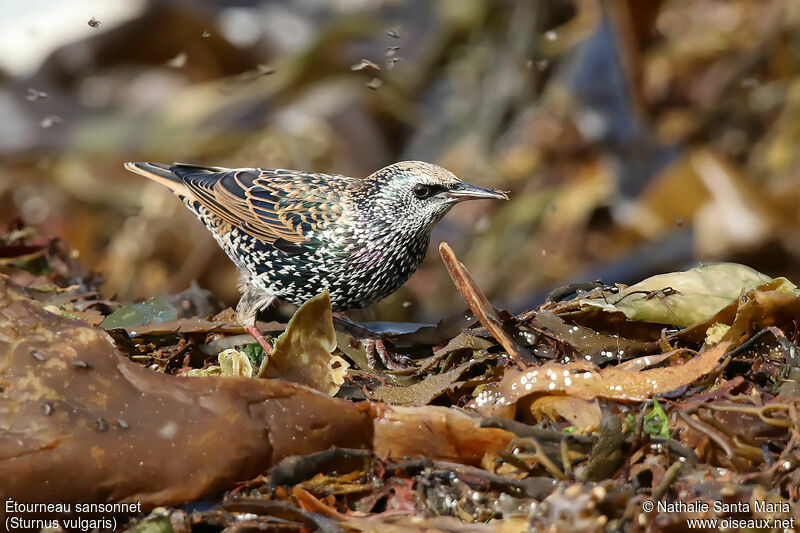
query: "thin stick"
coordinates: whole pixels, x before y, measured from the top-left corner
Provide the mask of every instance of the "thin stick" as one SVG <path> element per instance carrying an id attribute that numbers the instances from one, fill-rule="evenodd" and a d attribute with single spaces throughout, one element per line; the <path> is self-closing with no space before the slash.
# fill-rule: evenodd
<path id="1" fill-rule="evenodd" d="M 463 264 L 459 262 L 453 251 L 446 242 L 442 242 L 439 247 L 439 251 L 444 264 L 458 291 L 481 323 L 503 347 L 511 358 L 520 368 L 524 369 L 532 365 L 526 361 L 532 361 L 533 359 L 530 353 L 516 342 L 502 327 L 502 323 L 495 309 L 471 277 Z"/>

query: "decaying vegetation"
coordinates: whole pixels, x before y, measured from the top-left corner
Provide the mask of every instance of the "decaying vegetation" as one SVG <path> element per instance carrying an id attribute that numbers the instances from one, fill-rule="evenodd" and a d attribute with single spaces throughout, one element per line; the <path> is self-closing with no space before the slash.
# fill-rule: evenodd
<path id="1" fill-rule="evenodd" d="M 0 59 L 0 500 L 142 502 L 143 512 L 116 516 L 119 530 L 154 531 L 682 531 L 694 517 L 799 519 L 798 429 L 800 281 L 800 128 L 800 4 L 795 0 L 514 1 L 270 2 L 247 0 L 238 3 L 142 2 L 139 11 L 78 13 L 75 33 L 28 70 L 15 70 L 11 52 Z M 334 316 L 323 293 L 298 310 L 286 304 L 267 311 L 258 325 L 278 346 L 269 360 L 235 321 L 236 271 L 206 231 L 170 194 L 122 170 L 124 160 L 289 168 L 361 176 L 404 158 L 435 162 L 473 183 L 510 190 L 510 202 L 458 206 L 439 224 L 424 266 L 399 291 L 363 313 Z M 404 370 L 372 369 L 359 339 L 377 336 L 410 362 Z M 23 27 L 21 51 L 71 28 L 54 30 L 17 12 L 3 36 Z M 646 501 L 709 504 L 647 513 Z"/>
<path id="2" fill-rule="evenodd" d="M 659 529 L 685 526 L 687 518 L 722 516 L 714 511 L 652 515 L 641 510 L 644 500 L 728 502 L 751 505 L 744 518 L 793 517 L 793 510 L 780 506 L 797 498 L 798 425 L 797 408 L 799 290 L 785 278 L 774 279 L 738 264 L 717 264 L 651 278 L 631 287 L 600 285 L 552 300 L 516 317 L 493 307 L 445 243 L 439 252 L 470 309 L 462 322 L 386 336 L 394 349 L 407 349 L 419 357 L 405 371 L 372 370 L 351 331 L 353 323 L 334 319 L 325 292 L 302 306 L 288 324 L 260 324 L 275 337 L 276 349 L 270 359 L 232 320 L 232 309 L 197 317 L 193 308 L 208 305 L 201 290 L 129 305 L 99 297 L 95 277 L 75 260 L 60 242 L 17 240 L 9 234 L 2 249 L 2 423 L 8 439 L 0 466 L 3 499 L 60 501 L 138 501 L 153 513 L 125 518 L 134 529 L 187 531 L 205 524 L 212 527 L 373 531 L 387 526 L 404 530 L 556 530 Z M 182 503 L 211 498 L 208 509 L 189 511 Z M 755 501 L 775 503 L 771 513 L 757 512 Z"/>

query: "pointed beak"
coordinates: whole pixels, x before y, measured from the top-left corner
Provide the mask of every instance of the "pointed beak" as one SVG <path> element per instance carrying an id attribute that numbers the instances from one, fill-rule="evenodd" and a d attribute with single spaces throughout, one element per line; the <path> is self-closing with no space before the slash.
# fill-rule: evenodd
<path id="1" fill-rule="evenodd" d="M 461 183 L 458 187 L 450 190 L 446 194 L 447 198 L 454 202 L 458 202 L 466 200 L 479 199 L 496 199 L 509 200 L 505 191 L 481 187 L 467 183 Z"/>

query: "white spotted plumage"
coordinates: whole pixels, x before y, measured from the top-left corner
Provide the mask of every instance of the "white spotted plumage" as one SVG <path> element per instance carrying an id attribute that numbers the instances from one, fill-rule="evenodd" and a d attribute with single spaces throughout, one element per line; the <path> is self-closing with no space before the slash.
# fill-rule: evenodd
<path id="1" fill-rule="evenodd" d="M 361 180 L 339 175 L 314 174 L 280 169 L 228 169 L 146 163 L 128 163 L 126 167 L 168 186 L 205 225 L 243 274 L 243 296 L 239 310 L 242 320 L 254 321 L 258 308 L 276 297 L 299 305 L 327 288 L 335 311 L 367 306 L 394 292 L 416 271 L 427 253 L 432 228 L 457 201 L 473 198 L 506 198 L 503 193 L 466 184 L 446 170 L 431 164 L 411 161 L 390 165 Z"/>

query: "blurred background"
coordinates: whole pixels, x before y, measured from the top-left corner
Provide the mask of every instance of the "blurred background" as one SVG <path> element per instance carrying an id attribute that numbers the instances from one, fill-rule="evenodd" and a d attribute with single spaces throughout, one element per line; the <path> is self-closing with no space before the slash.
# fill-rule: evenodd
<path id="1" fill-rule="evenodd" d="M 733 260 L 800 282 L 800 3 L 795 0 L 271 0 L 5 0 L 0 3 L 0 223 L 3 229 L 32 225 L 44 236 L 65 238 L 87 265 L 103 273 L 107 293 L 125 300 L 184 290 L 195 279 L 227 305 L 237 302 L 236 271 L 201 224 L 165 188 L 122 170 L 126 160 L 288 168 L 363 176 L 396 160 L 419 159 L 441 164 L 470 182 L 511 190 L 510 202 L 472 202 L 456 207 L 437 227 L 427 262 L 402 289 L 366 314 L 382 320 L 434 320 L 464 307 L 438 259 L 435 244 L 446 239 L 496 305 L 518 311 L 537 305 L 551 287 L 579 280 L 634 282 L 650 274 L 689 267 L 700 261 Z"/>

